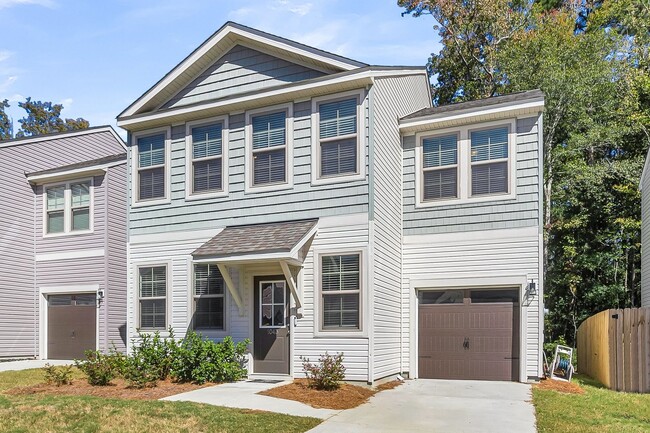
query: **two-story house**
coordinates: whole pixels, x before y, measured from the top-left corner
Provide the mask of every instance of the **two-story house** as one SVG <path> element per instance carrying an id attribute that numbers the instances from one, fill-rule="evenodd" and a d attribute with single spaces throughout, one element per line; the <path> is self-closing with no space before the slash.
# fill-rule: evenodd
<path id="1" fill-rule="evenodd" d="M 0 358 L 37 357 L 43 359 L 70 359 L 83 358 L 85 350 L 94 349 L 108 350 L 114 346 L 118 350 L 126 349 L 126 236 L 126 145 L 111 127 L 98 127 L 85 130 L 43 135 L 0 142 L 0 287 Z"/>
<path id="2" fill-rule="evenodd" d="M 540 377 L 541 317 L 540 133 L 543 98 L 539 91 L 432 109 L 429 78 L 424 67 L 372 66 L 234 23 L 227 23 L 117 117 L 119 126 L 128 130 L 129 204 L 129 245 L 128 336 L 136 338 L 138 332 L 175 330 L 177 336 L 192 328 L 210 338 L 250 339 L 249 374 L 303 376 L 300 356 L 313 359 L 326 352 L 343 352 L 347 379 L 370 382 L 401 373 L 409 376 L 517 380 Z"/>

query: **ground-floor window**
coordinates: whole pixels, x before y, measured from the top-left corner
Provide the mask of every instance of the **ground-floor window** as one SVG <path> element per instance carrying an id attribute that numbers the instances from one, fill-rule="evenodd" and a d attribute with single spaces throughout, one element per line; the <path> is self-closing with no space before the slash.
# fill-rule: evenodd
<path id="1" fill-rule="evenodd" d="M 224 280 L 217 266 L 210 264 L 196 264 L 194 267 L 194 286 L 193 290 L 194 308 L 194 312 L 193 325 L 194 329 L 206 329 L 223 330 L 225 319 L 225 288 Z"/>
<path id="2" fill-rule="evenodd" d="M 361 257 L 359 253 L 340 255 L 322 255 L 320 262 L 321 326 L 322 330 L 334 330 L 338 329 L 353 330 L 360 329 L 361 266 Z"/>
<path id="3" fill-rule="evenodd" d="M 167 266 L 163 265 L 159 266 L 146 266 L 138 268 L 139 281 L 138 285 L 139 327 L 142 330 L 165 330 L 167 326 Z"/>

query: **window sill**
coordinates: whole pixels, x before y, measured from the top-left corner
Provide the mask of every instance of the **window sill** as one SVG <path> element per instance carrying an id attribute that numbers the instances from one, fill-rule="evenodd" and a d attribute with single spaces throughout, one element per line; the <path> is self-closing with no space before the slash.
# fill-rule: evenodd
<path id="1" fill-rule="evenodd" d="M 78 235 L 85 235 L 94 233 L 94 232 L 94 229 L 86 230 L 73 231 L 61 233 L 44 233 L 42 237 L 43 237 L 43 239 L 53 238 L 70 237 Z"/>
<path id="2" fill-rule="evenodd" d="M 366 179 L 365 173 L 358 173 L 354 174 L 342 175 L 328 177 L 316 178 L 312 179 L 311 185 L 315 186 L 332 184 L 350 182 L 361 181 Z"/>
<path id="3" fill-rule="evenodd" d="M 228 191 L 224 190 L 225 191 L 212 192 L 200 193 L 196 193 L 186 194 L 185 201 L 197 201 L 210 199 L 227 197 L 229 195 Z"/>
<path id="4" fill-rule="evenodd" d="M 483 203 L 505 201 L 513 201 L 517 198 L 516 194 L 500 194 L 496 195 L 487 195 L 475 197 L 460 198 L 429 201 L 425 202 L 417 200 L 415 207 L 418 208 L 430 208 L 459 205 L 464 205 L 478 203 Z"/>
<path id="5" fill-rule="evenodd" d="M 276 184 L 261 186 L 245 186 L 245 194 L 252 194 L 269 192 L 276 191 L 284 190 L 288 190 L 293 188 L 293 184 L 285 183 L 281 184 Z"/>
<path id="6" fill-rule="evenodd" d="M 327 330 L 327 331 L 318 330 L 313 333 L 314 338 L 346 338 L 367 339 L 368 337 L 366 332 L 362 330 L 352 331 L 331 331 Z"/>
<path id="7" fill-rule="evenodd" d="M 164 198 L 166 199 L 161 199 L 146 201 L 136 201 L 131 203 L 131 208 L 135 208 L 151 206 L 166 204 L 172 203 L 170 198 Z"/>

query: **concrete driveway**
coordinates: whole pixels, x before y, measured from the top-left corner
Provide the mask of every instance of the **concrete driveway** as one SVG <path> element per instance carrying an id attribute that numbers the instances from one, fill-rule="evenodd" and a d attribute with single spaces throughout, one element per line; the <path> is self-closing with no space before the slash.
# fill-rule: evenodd
<path id="1" fill-rule="evenodd" d="M 338 413 L 309 432 L 316 433 L 361 433 L 402 432 L 416 433 L 420 432 L 435 433 L 536 433 L 535 414 L 529 385 L 517 383 L 477 381 L 452 381 L 419 379 L 408 381 L 394 390 L 381 392 L 360 407 Z"/>

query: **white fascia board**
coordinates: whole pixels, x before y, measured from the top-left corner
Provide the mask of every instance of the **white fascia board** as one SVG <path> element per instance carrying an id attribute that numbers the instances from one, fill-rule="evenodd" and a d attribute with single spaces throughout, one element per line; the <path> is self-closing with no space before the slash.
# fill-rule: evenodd
<path id="1" fill-rule="evenodd" d="M 643 169 L 639 184 L 639 190 L 642 191 L 643 187 L 643 182 L 645 178 L 650 170 L 650 149 L 649 147 L 648 151 L 644 165 L 644 169 Z"/>
<path id="2" fill-rule="evenodd" d="M 106 132 L 110 132 L 120 143 L 126 151 L 126 146 L 123 140 L 111 126 L 107 126 L 75 131 L 67 133 L 48 134 L 17 140 L 11 140 L 4 142 L 0 142 L 0 148 L 5 147 L 9 147 L 48 141 L 97 133 Z"/>
<path id="3" fill-rule="evenodd" d="M 126 159 L 122 160 L 109 163 L 85 167 L 51 173 L 28 176 L 27 181 L 33 184 L 42 184 L 72 179 L 83 176 L 85 177 L 90 176 L 100 175 L 106 172 L 108 168 L 124 164 L 126 164 Z"/>
<path id="4" fill-rule="evenodd" d="M 486 116 L 501 114 L 511 116 L 528 113 L 534 110 L 541 110 L 544 106 L 544 98 L 539 98 L 534 100 L 518 103 L 504 103 L 489 107 L 461 110 L 455 112 L 434 114 L 426 117 L 421 118 L 409 119 L 400 121 L 400 131 L 403 133 L 412 133 L 434 128 L 452 121 L 458 122 L 461 121 L 470 122 L 475 118 Z"/>
<path id="5" fill-rule="evenodd" d="M 127 130 L 131 127 L 146 122 L 164 119 L 170 117 L 198 112 L 208 110 L 215 110 L 219 109 L 226 112 L 230 106 L 257 101 L 267 98 L 281 96 L 286 96 L 287 99 L 291 100 L 291 95 L 306 91 L 316 90 L 332 86 L 359 81 L 359 88 L 372 83 L 373 78 L 407 75 L 415 75 L 422 74 L 426 75 L 426 71 L 411 70 L 407 69 L 401 70 L 378 70 L 366 69 L 364 71 L 330 79 L 263 92 L 259 92 L 240 97 L 233 98 L 194 106 L 183 107 L 163 112 L 153 113 L 149 115 L 123 119 L 117 121 L 117 125 Z"/>
<path id="6" fill-rule="evenodd" d="M 133 115 L 156 96 L 160 92 L 181 76 L 194 64 L 222 41 L 232 35 L 248 39 L 302 56 L 313 59 L 319 62 L 331 65 L 332 67 L 346 71 L 361 67 L 359 64 L 349 63 L 337 60 L 275 40 L 227 24 L 216 34 L 182 62 L 157 84 L 124 111 L 119 117 L 124 117 Z M 117 126 L 121 126 L 119 122 Z"/>

